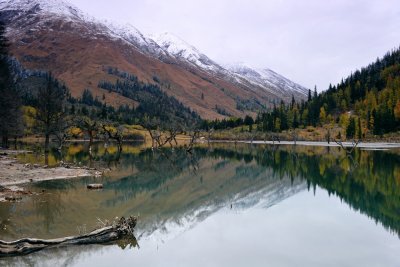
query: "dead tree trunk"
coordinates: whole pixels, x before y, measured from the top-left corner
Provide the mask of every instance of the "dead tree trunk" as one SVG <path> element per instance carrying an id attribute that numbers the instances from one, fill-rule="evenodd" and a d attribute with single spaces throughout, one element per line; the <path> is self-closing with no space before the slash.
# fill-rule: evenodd
<path id="1" fill-rule="evenodd" d="M 67 134 L 63 133 L 59 133 L 55 134 L 56 139 L 57 137 L 58 145 L 58 150 L 61 151 L 67 139 Z"/>
<path id="2" fill-rule="evenodd" d="M 49 142 L 50 136 L 47 132 L 45 135 L 45 153 L 49 152 Z"/>
<path id="3" fill-rule="evenodd" d="M 208 132 L 208 139 L 207 140 L 209 146 L 212 138 L 212 135 L 214 131 L 214 129 L 209 129 Z"/>
<path id="4" fill-rule="evenodd" d="M 98 130 L 99 130 L 99 125 L 97 121 L 93 120 L 88 117 L 80 117 L 82 118 L 78 118 L 77 123 L 78 126 L 82 131 L 87 133 L 89 137 L 89 151 L 91 151 L 95 135 L 96 135 Z"/>
<path id="5" fill-rule="evenodd" d="M 191 133 L 189 133 L 190 137 L 190 142 L 186 150 L 187 150 L 188 153 L 191 153 L 194 145 L 199 136 L 200 133 L 199 130 L 195 130 Z"/>
<path id="6" fill-rule="evenodd" d="M 353 140 L 351 144 L 351 147 L 347 147 L 343 145 L 342 141 L 335 140 L 335 143 L 339 145 L 342 149 L 346 151 L 347 154 L 352 154 L 352 153 L 358 145 L 360 142 L 360 140 Z"/>
<path id="7" fill-rule="evenodd" d="M 124 127 L 122 126 L 118 126 L 114 128 L 110 127 L 105 126 L 107 125 L 102 125 L 102 128 L 105 134 L 107 140 L 112 139 L 116 141 L 118 146 L 118 151 L 122 153 L 123 136 Z"/>
<path id="8" fill-rule="evenodd" d="M 88 132 L 89 138 L 89 149 L 91 152 L 93 143 L 94 136 L 94 132 L 93 130 L 89 130 Z"/>
<path id="9" fill-rule="evenodd" d="M 151 138 L 152 142 L 152 149 L 155 149 L 156 148 L 155 145 L 156 144 L 154 135 L 151 129 L 149 127 L 147 130 Z"/>
<path id="10" fill-rule="evenodd" d="M 25 255 L 39 251 L 47 248 L 74 245 L 101 244 L 110 243 L 128 237 L 135 238 L 133 234 L 133 230 L 137 222 L 137 217 L 130 217 L 126 219 L 122 217 L 115 225 L 109 226 L 95 230 L 87 234 L 62 238 L 46 240 L 26 238 L 11 242 L 0 241 L 0 257 L 9 257 Z"/>

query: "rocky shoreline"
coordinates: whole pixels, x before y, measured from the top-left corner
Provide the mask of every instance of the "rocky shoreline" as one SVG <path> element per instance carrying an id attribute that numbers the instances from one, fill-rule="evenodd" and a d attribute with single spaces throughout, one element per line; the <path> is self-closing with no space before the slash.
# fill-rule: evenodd
<path id="1" fill-rule="evenodd" d="M 18 151 L 0 150 L 0 201 L 15 201 L 20 199 L 22 195 L 32 194 L 24 190 L 23 185 L 30 183 L 49 180 L 67 179 L 95 176 L 99 177 L 103 175 L 103 171 L 100 170 L 84 168 L 65 165 L 53 168 L 36 164 L 24 164 L 19 162 L 15 157 L 18 153 L 25 153 L 28 151 Z"/>

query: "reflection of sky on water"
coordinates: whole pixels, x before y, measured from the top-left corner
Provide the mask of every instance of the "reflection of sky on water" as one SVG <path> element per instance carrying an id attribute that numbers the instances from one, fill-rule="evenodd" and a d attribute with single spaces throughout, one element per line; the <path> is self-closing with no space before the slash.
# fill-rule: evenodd
<path id="1" fill-rule="evenodd" d="M 370 219 L 350 209 L 348 205 L 344 205 L 337 197 L 329 197 L 325 191 L 317 189 L 315 197 L 311 191 L 303 191 L 267 209 L 258 206 L 245 209 L 236 209 L 224 208 L 205 219 L 203 222 L 183 231 L 179 227 L 168 233 L 154 232 L 152 238 L 140 239 L 140 249 L 122 250 L 116 246 L 104 247 L 93 246 L 78 248 L 71 247 L 63 251 L 49 251 L 29 256 L 24 262 L 40 262 L 40 266 L 112 266 L 116 264 L 120 266 L 333 266 L 398 266 L 400 262 L 398 255 L 400 244 L 397 236 L 386 231 L 382 226 L 378 226 Z"/>
<path id="2" fill-rule="evenodd" d="M 349 158 L 337 149 L 317 148 L 281 148 L 274 150 L 248 146 L 236 148 L 216 148 L 211 151 L 200 149 L 194 150 L 194 157 L 189 159 L 186 154 L 176 151 L 168 155 L 168 162 L 162 154 L 145 151 L 138 155 L 130 154 L 121 156 L 121 161 L 109 177 L 101 178 L 106 188 L 101 191 L 87 191 L 84 184 L 94 182 L 95 178 L 38 183 L 31 188 L 37 190 L 46 189 L 45 194 L 11 205 L 0 206 L 0 216 L 10 216 L 16 228 L 10 225 L 7 231 L 1 233 L 18 235 L 17 227 L 23 233 L 58 236 L 74 232 L 77 225 L 85 223 L 89 227 L 94 218 L 112 218 L 116 216 L 141 213 L 136 233 L 139 240 L 140 249 L 122 250 L 117 246 L 88 246 L 44 251 L 27 257 L 6 260 L 5 263 L 20 266 L 109 266 L 117 263 L 121 266 L 143 265 L 148 266 L 369 266 L 398 266 L 400 262 L 395 256 L 400 247 L 400 242 L 397 234 L 400 230 L 398 209 L 400 192 L 398 182 L 400 156 L 395 153 L 379 151 L 357 151 Z"/>
<path id="3" fill-rule="evenodd" d="M 300 193 L 268 209 L 254 208 L 237 212 L 225 209 L 209 217 L 202 223 L 165 243 L 161 243 L 150 240 L 142 241 L 140 250 L 129 253 L 123 252 L 117 249 L 111 248 L 102 255 L 87 258 L 77 266 L 87 266 L 94 261 L 97 266 L 109 266 L 117 256 L 120 266 L 335 266 L 398 266 L 400 262 L 398 255 L 400 244 L 396 236 L 385 231 L 381 226 L 377 227 L 373 221 L 353 211 L 336 197 L 328 197 L 327 193 L 318 189 L 315 197 L 309 192 Z"/>

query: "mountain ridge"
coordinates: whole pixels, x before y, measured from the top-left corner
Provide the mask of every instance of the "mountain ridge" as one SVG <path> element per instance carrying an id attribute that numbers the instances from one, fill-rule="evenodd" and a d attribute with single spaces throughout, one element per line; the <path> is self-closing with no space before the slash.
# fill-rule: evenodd
<path id="1" fill-rule="evenodd" d="M 290 101 L 293 94 L 296 99 L 305 99 L 307 90 L 293 90 L 281 79 L 280 84 L 273 86 L 277 81 L 257 82 L 248 77 L 232 72 L 209 58 L 193 46 L 169 33 L 164 35 L 164 39 L 154 39 L 141 33 L 138 29 L 131 25 L 116 25 L 100 21 L 86 14 L 64 0 L 39 0 L 18 0 L 16 1 L 0 1 L 1 18 L 8 22 L 10 39 L 12 44 L 12 52 L 23 65 L 32 69 L 40 69 L 44 66 L 67 84 L 74 96 L 79 97 L 83 90 L 88 88 L 97 96 L 105 95 L 106 102 L 115 106 L 123 104 L 134 105 L 134 101 L 118 94 L 109 95 L 96 85 L 103 80 L 115 81 L 101 70 L 106 66 L 112 66 L 135 75 L 141 80 L 148 83 L 157 83 L 168 94 L 174 97 L 203 117 L 210 119 L 231 116 L 241 117 L 266 108 L 279 100 Z"/>

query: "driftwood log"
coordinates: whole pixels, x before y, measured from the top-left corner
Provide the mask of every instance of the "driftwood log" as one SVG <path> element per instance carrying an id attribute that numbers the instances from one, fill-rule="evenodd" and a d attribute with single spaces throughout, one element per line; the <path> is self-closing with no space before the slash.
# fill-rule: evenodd
<path id="1" fill-rule="evenodd" d="M 126 220 L 123 216 L 118 222 L 111 226 L 109 226 L 95 230 L 87 234 L 62 238 L 45 240 L 39 239 L 34 239 L 26 238 L 11 242 L 0 241 L 0 257 L 9 257 L 26 255 L 35 252 L 48 248 L 72 245 L 102 244 L 110 243 L 127 238 L 131 238 L 136 241 L 133 232 L 133 230 L 137 222 L 137 217 L 130 217 Z"/>
<path id="2" fill-rule="evenodd" d="M 103 184 L 88 184 L 87 187 L 87 189 L 95 190 L 98 189 L 103 189 Z"/>

